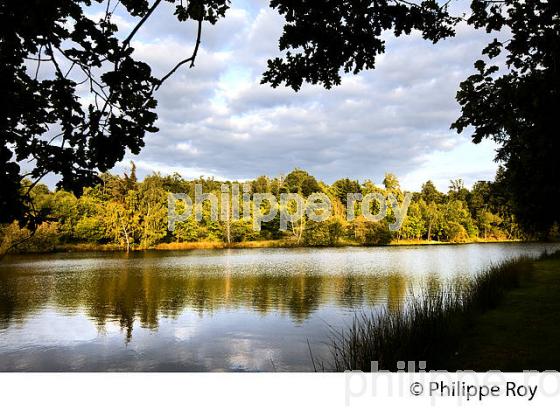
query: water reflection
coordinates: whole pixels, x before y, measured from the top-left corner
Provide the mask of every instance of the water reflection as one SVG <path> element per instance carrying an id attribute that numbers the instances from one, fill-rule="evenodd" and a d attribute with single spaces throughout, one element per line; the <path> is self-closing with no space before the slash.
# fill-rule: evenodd
<path id="1" fill-rule="evenodd" d="M 220 309 L 253 311 L 263 315 L 273 312 L 288 315 L 295 323 L 301 323 L 322 305 L 332 305 L 347 308 L 386 302 L 390 308 L 398 308 L 406 295 L 410 278 L 401 274 L 379 275 L 349 275 L 333 276 L 310 274 L 302 272 L 254 275 L 240 275 L 229 272 L 222 274 L 202 274 L 160 273 L 151 266 L 139 269 L 124 265 L 120 271 L 97 269 L 87 273 L 65 274 L 42 274 L 31 270 L 4 272 L 0 277 L 0 328 L 8 328 L 12 322 L 19 322 L 45 307 L 50 307 L 63 314 L 71 314 L 78 311 L 84 312 L 101 328 L 109 321 L 117 321 L 127 332 L 127 340 L 131 337 L 134 322 L 137 318 L 142 326 L 151 329 L 157 329 L 161 317 L 176 318 L 185 310 L 196 312 L 201 315 L 208 314 Z"/>
<path id="2" fill-rule="evenodd" d="M 538 254 L 544 249 L 543 245 L 485 245 L 384 248 L 367 249 L 361 248 L 309 250 L 241 250 L 119 254 L 83 254 L 13 257 L 0 265 L 0 370 L 310 370 L 307 339 L 318 354 L 326 351 L 325 342 L 328 337 L 328 325 L 341 326 L 349 321 L 356 309 L 367 309 L 385 305 L 390 309 L 399 309 L 414 288 L 421 285 L 436 290 L 446 281 L 469 277 L 488 264 L 520 254 Z"/>

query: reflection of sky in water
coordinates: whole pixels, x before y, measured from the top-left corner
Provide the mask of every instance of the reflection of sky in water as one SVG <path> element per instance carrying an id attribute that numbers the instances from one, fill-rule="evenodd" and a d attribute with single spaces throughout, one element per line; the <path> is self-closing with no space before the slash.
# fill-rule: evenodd
<path id="1" fill-rule="evenodd" d="M 390 308 L 400 307 L 412 288 L 428 282 L 437 284 L 474 274 L 490 264 L 521 254 L 536 255 L 546 248 L 551 250 L 559 246 L 536 244 L 487 244 L 479 245 L 413 247 L 301 249 L 268 249 L 174 252 L 152 252 L 127 255 L 110 253 L 12 257 L 0 265 L 0 370 L 190 370 L 195 371 L 312 370 L 307 339 L 316 357 L 328 359 L 329 326 L 339 328 L 350 322 L 354 311 L 386 305 Z"/>

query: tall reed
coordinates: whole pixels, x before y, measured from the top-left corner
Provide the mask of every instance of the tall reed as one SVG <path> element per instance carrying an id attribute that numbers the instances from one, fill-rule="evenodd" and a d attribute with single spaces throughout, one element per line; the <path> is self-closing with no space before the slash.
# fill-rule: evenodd
<path id="1" fill-rule="evenodd" d="M 446 285 L 437 289 L 423 289 L 420 296 L 412 295 L 404 307 L 396 311 L 383 308 L 375 312 L 363 312 L 356 314 L 349 328 L 341 331 L 333 329 L 331 341 L 332 367 L 335 371 L 353 370 L 372 371 L 372 361 L 377 361 L 378 369 L 396 371 L 398 361 L 426 361 L 427 369 L 445 369 L 446 362 L 459 342 L 462 334 L 468 327 L 473 315 L 495 307 L 500 301 L 507 290 L 518 287 L 523 276 L 531 274 L 533 258 L 524 257 L 500 263 L 488 268 L 467 283 Z"/>

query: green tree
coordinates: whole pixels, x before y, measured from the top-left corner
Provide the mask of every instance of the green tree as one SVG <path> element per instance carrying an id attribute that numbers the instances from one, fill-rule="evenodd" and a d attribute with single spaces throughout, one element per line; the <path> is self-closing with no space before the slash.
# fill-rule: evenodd
<path id="1" fill-rule="evenodd" d="M 320 186 L 316 179 L 307 172 L 303 170 L 299 169 L 295 169 L 287 175 L 283 182 L 283 192 L 292 193 L 299 193 L 306 197 L 313 193 L 322 191 Z"/>
<path id="2" fill-rule="evenodd" d="M 139 200 L 136 212 L 140 214 L 139 222 L 140 238 L 140 243 L 142 247 L 147 248 L 155 244 L 167 235 L 167 196 L 165 191 L 162 187 L 163 183 L 161 179 L 158 175 L 151 175 L 144 180 L 138 187 L 138 192 Z"/>
<path id="3" fill-rule="evenodd" d="M 465 188 L 464 183 L 462 179 L 456 179 L 450 181 L 450 183 L 448 195 L 450 200 L 457 200 L 467 202 L 470 194 L 469 190 Z"/>
<path id="4" fill-rule="evenodd" d="M 490 212 L 491 211 L 482 210 L 477 213 L 476 220 L 480 232 L 482 232 L 484 239 L 488 238 L 489 234 L 499 239 L 501 236 L 498 226 L 502 221 L 500 217 Z"/>
<path id="5" fill-rule="evenodd" d="M 361 186 L 357 180 L 351 180 L 348 178 L 343 178 L 345 179 L 340 179 L 336 181 L 332 184 L 332 188 L 336 197 L 346 206 L 347 204 L 347 195 L 355 193 L 361 193 Z"/>
<path id="6" fill-rule="evenodd" d="M 423 37 L 434 42 L 453 36 L 456 24 L 461 21 L 490 33 L 495 32 L 497 37 L 482 50 L 483 58 L 475 62 L 475 73 L 462 82 L 456 98 L 463 109 L 461 115 L 451 126 L 459 132 L 474 127 L 473 140 L 476 144 L 487 137 L 500 145 L 497 157 L 505 166 L 504 179 L 512 194 L 512 204 L 521 224 L 531 233 L 542 236 L 558 221 L 557 206 L 560 190 L 557 178 L 560 173 L 560 140 L 557 136 L 557 114 L 560 110 L 560 3 L 556 1 L 528 0 L 470 1 L 471 12 L 466 15 L 454 17 L 448 13 L 448 2 L 429 0 L 416 3 L 408 1 L 390 0 L 357 2 L 346 0 L 332 0 L 326 8 L 323 3 L 276 0 L 270 3 L 287 19 L 279 45 L 286 55 L 268 61 L 268 69 L 264 74 L 262 81 L 276 87 L 282 83 L 298 91 L 303 82 L 321 84 L 327 88 L 340 84 L 342 71 L 355 73 L 374 68 L 377 56 L 386 50 L 382 36 L 385 31 L 393 31 L 397 36 L 415 30 L 422 32 Z"/>
<path id="7" fill-rule="evenodd" d="M 513 204 L 516 214 L 526 230 L 542 236 L 558 221 L 557 203 L 560 196 L 560 185 L 557 180 L 560 170 L 560 140 L 557 136 L 557 118 L 560 108 L 560 3 L 556 1 L 529 0 L 525 1 L 507 0 L 496 2 L 472 0 L 472 13 L 468 20 L 469 24 L 497 33 L 497 37 L 483 50 L 484 58 L 475 63 L 476 72 L 461 84 L 457 99 L 462 107 L 462 114 L 452 126 L 460 133 L 468 127 L 474 127 L 473 140 L 476 144 L 486 138 L 496 141 L 500 146 L 497 157 L 505 166 L 504 180 L 513 197 Z"/>
<path id="8" fill-rule="evenodd" d="M 463 242 L 467 240 L 471 237 L 476 237 L 478 233 L 474 222 L 467 207 L 466 202 L 459 200 L 451 200 L 447 203 L 441 206 L 441 210 L 443 218 L 441 222 L 441 233 L 446 240 L 454 242 Z"/>
<path id="9" fill-rule="evenodd" d="M 419 240 L 426 232 L 426 222 L 423 217 L 422 212 L 418 203 L 411 203 L 408 209 L 408 212 L 403 223 L 403 225 L 398 233 L 402 239 L 414 239 Z"/>
<path id="10" fill-rule="evenodd" d="M 473 186 L 469 198 L 469 208 L 473 217 L 475 217 L 480 212 L 489 208 L 491 204 L 490 201 L 492 194 L 492 186 L 490 182 L 486 181 L 477 181 Z"/>
<path id="11" fill-rule="evenodd" d="M 439 235 L 439 228 L 443 221 L 443 215 L 439 207 L 435 202 L 430 202 L 428 205 L 424 200 L 420 200 L 419 205 L 420 211 L 426 227 L 426 240 L 431 241 L 434 234 Z"/>
<path id="12" fill-rule="evenodd" d="M 193 215 L 190 215 L 185 221 L 177 222 L 173 234 L 174 238 L 179 242 L 191 242 L 198 241 L 200 237 L 200 228 L 198 223 L 195 219 Z M 177 208 L 177 212 L 182 212 L 178 206 Z"/>
<path id="13" fill-rule="evenodd" d="M 231 232 L 230 234 L 231 238 L 231 242 L 241 242 L 249 240 L 255 239 L 256 236 L 253 230 L 251 221 L 238 220 L 231 223 Z"/>
<path id="14" fill-rule="evenodd" d="M 106 13 L 100 18 L 91 10 L 92 0 L 53 0 L 48 1 L 4 1 L 0 3 L 0 84 L 3 111 L 0 121 L 0 208 L 0 223 L 10 222 L 14 219 L 30 220 L 38 217 L 31 207 L 29 193 L 20 190 L 21 176 L 19 163 L 30 158 L 34 159 L 30 177 L 37 181 L 49 172 L 61 175 L 59 186 L 80 195 L 83 187 L 95 181 L 97 171 L 106 171 L 123 158 L 127 149 L 136 155 L 144 145 L 143 140 L 145 133 L 157 131 L 154 92 L 180 67 L 187 64 L 193 67 L 199 46 L 203 22 L 215 23 L 224 15 L 230 4 L 228 0 L 197 0 L 186 2 L 169 0 L 179 21 L 196 21 L 198 26 L 196 44 L 191 56 L 182 60 L 166 74 L 159 78 L 153 76 L 149 65 L 134 58 L 132 40 L 164 1 L 120 1 L 120 12 L 137 21 L 129 33 L 119 32 L 112 12 L 119 3 L 108 0 L 94 0 Z M 84 88 L 79 86 L 86 77 L 89 94 L 82 99 Z M 40 67 L 43 75 L 38 77 Z"/>
<path id="15" fill-rule="evenodd" d="M 75 227 L 75 233 L 73 238 L 78 241 L 81 242 L 102 243 L 106 236 L 105 225 L 104 227 L 103 220 L 98 216 L 93 217 L 87 216 L 83 216 L 77 223 Z"/>
<path id="16" fill-rule="evenodd" d="M 48 218 L 57 222 L 58 222 L 59 230 L 62 238 L 61 239 L 65 241 L 70 241 L 74 238 L 75 228 L 80 217 L 78 207 L 78 200 L 73 193 L 62 190 L 59 190 L 55 192 L 50 201 L 52 210 Z"/>
<path id="17" fill-rule="evenodd" d="M 394 192 L 392 193 L 399 192 L 400 194 L 400 184 L 397 177 L 394 174 L 390 173 L 386 173 L 383 182 L 383 184 L 385 188 L 388 192 Z"/>
<path id="18" fill-rule="evenodd" d="M 350 223 L 348 228 L 349 230 L 349 236 L 351 237 L 359 243 L 363 245 L 382 245 L 389 244 L 392 239 L 392 234 L 386 221 L 377 222 L 369 221 L 362 216 L 360 216 Z"/>
<path id="19" fill-rule="evenodd" d="M 432 181 L 429 180 L 423 184 L 421 188 L 420 197 L 427 203 L 435 202 L 436 203 L 442 203 L 444 195 L 439 191 L 437 189 Z"/>
<path id="20" fill-rule="evenodd" d="M 321 222 L 309 221 L 307 223 L 303 235 L 303 243 L 308 246 L 335 246 L 344 232 L 342 222 L 336 218 L 331 218 L 326 221 Z"/>
<path id="21" fill-rule="evenodd" d="M 257 179 L 252 182 L 252 192 L 257 193 L 266 193 L 270 192 L 270 183 L 268 177 L 264 176 L 259 176 Z"/>
<path id="22" fill-rule="evenodd" d="M 421 32 L 423 37 L 434 42 L 454 35 L 454 25 L 460 20 L 449 15 L 446 3 L 441 7 L 436 0 L 425 0 L 419 4 L 397 0 L 358 1 L 346 0 L 330 0 L 327 5 L 323 2 L 297 2 L 286 0 L 272 0 L 270 5 L 286 18 L 286 22 L 279 44 L 281 50 L 285 51 L 285 56 L 268 60 L 268 68 L 263 77 L 262 83 L 270 83 L 274 88 L 282 83 L 298 91 L 303 83 L 322 84 L 326 89 L 341 83 L 341 72 L 356 74 L 365 69 L 373 69 L 378 55 L 385 52 L 385 42 L 382 37 L 384 32 L 391 31 L 397 36 L 408 34 L 413 30 Z"/>

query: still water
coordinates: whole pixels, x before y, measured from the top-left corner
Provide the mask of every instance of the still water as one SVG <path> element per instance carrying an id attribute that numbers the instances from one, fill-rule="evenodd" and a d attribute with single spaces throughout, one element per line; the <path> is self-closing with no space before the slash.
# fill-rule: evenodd
<path id="1" fill-rule="evenodd" d="M 397 309 L 416 286 L 456 280 L 465 280 L 491 264 L 520 255 L 537 255 L 544 251 L 558 249 L 558 245 L 530 244 L 473 244 L 453 246 L 297 249 L 249 249 L 130 253 L 80 253 L 9 257 L 0 263 L 0 370 L 45 371 L 312 371 L 308 342 L 315 357 L 328 362 L 330 332 L 348 325 L 356 311 L 368 311 L 382 306 Z"/>

